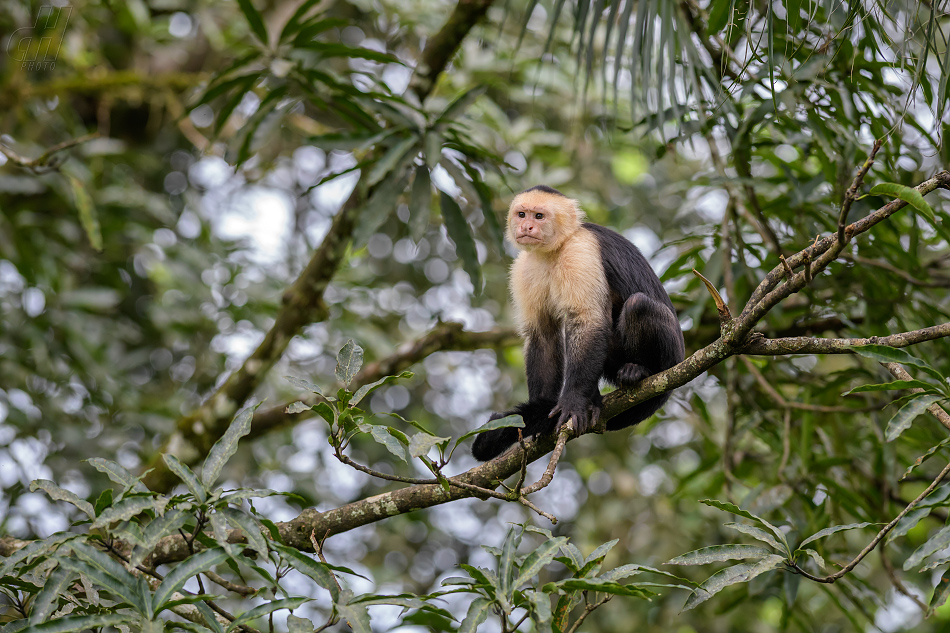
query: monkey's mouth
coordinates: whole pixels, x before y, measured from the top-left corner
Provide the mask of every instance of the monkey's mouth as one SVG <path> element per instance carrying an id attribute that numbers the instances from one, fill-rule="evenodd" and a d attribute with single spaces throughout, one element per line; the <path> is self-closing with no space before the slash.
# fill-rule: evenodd
<path id="1" fill-rule="evenodd" d="M 536 243 L 540 243 L 542 239 L 529 235 L 520 235 L 515 239 L 519 244 Z"/>

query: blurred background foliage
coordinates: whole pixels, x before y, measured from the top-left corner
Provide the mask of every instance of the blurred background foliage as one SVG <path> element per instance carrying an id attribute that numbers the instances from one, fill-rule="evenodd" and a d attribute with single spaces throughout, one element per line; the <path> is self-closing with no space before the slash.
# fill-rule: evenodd
<path id="1" fill-rule="evenodd" d="M 93 501 L 107 481 L 80 460 L 107 456 L 135 472 L 151 459 L 176 426 L 241 364 L 272 325 L 286 288 L 301 272 L 355 186 L 372 192 L 343 265 L 324 295 L 330 317 L 300 332 L 253 397 L 271 407 L 297 398 L 284 374 L 332 387 L 336 352 L 352 337 L 377 361 L 444 321 L 460 321 L 472 332 L 511 326 L 505 275 L 512 251 L 500 241 L 497 223 L 513 193 L 542 182 L 579 199 L 592 220 L 623 231 L 650 259 L 676 302 L 690 352 L 718 337 L 716 308 L 690 270 L 700 270 L 739 308 L 766 270 L 835 227 L 843 194 L 875 138 L 887 139 L 866 181 L 916 184 L 946 166 L 947 15 L 939 2 L 608 0 L 495 2 L 421 105 L 408 87 L 422 50 L 455 6 L 442 0 L 339 0 L 315 3 L 256 2 L 254 12 L 222 0 L 82 2 L 60 8 L 62 44 L 51 67 L 26 68 L 16 46 L 47 5 L 0 0 L 0 135 L 0 419 L 0 530 L 21 538 L 42 537 L 69 526 L 69 510 L 28 489 L 31 479 L 48 478 Z M 630 431 L 571 442 L 553 485 L 537 495 L 536 504 L 560 517 L 556 529 L 584 550 L 618 537 L 607 562 L 658 565 L 688 550 L 737 539 L 698 498 L 727 499 L 805 535 L 832 524 L 889 521 L 940 471 L 937 459 L 898 482 L 906 467 L 947 433 L 925 417 L 894 443 L 884 442 L 883 429 L 892 412 L 880 394 L 840 397 L 843 391 L 886 375 L 878 365 L 855 356 L 730 359 L 679 391 L 659 415 Z M 921 620 L 939 573 L 900 572 L 901 562 L 946 521 L 946 502 L 937 502 L 928 516 L 836 585 L 824 587 L 775 571 L 680 614 L 686 595 L 668 592 L 650 602 L 616 600 L 586 620 L 591 631 L 943 630 L 950 611 Z M 903 211 L 861 238 L 808 288 L 772 311 L 759 329 L 768 336 L 874 336 L 947 322 L 950 279 L 946 194 L 930 197 L 937 223 Z M 463 562 L 489 563 L 480 545 L 500 545 L 510 522 L 546 522 L 514 504 L 469 499 L 392 519 L 329 538 L 325 555 L 366 575 L 378 590 L 426 592 Z M 413 367 L 415 378 L 376 391 L 369 409 L 420 421 L 439 435 L 460 435 L 526 394 L 519 347 L 434 353 Z M 290 490 L 321 511 L 392 487 L 337 463 L 327 445 L 324 422 L 310 417 L 246 442 L 225 473 L 231 485 Z M 858 529 L 823 540 L 820 549 L 828 563 L 848 561 L 872 536 Z M 355 460 L 391 471 L 387 450 L 367 440 L 351 447 Z M 255 506 L 273 521 L 290 519 L 303 508 L 283 498 L 267 498 Z M 937 340 L 913 351 L 950 375 L 949 345 Z M 92 133 L 99 136 L 53 156 L 53 164 L 25 164 L 57 144 Z M 887 199 L 867 196 L 853 204 L 851 220 L 865 215 Z M 460 453 L 449 468 L 458 473 L 475 463 Z M 396 624 L 380 615 L 379 631 Z"/>

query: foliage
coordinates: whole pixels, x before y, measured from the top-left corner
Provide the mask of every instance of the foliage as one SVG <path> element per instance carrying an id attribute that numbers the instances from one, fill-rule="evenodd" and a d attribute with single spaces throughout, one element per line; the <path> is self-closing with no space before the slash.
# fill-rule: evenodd
<path id="1" fill-rule="evenodd" d="M 456 11 L 455 2 L 205 2 L 198 6 L 152 1 L 90 2 L 55 9 L 69 21 L 40 23 L 36 4 L 2 2 L 0 32 L 11 35 L 0 57 L 0 523 L 1 615 L 9 629 L 68 630 L 110 625 L 155 631 L 157 619 L 194 631 L 231 612 L 231 626 L 313 631 L 313 625 L 383 630 L 412 626 L 451 631 L 475 628 L 482 617 L 532 630 L 662 631 L 944 629 L 947 577 L 947 428 L 930 419 L 949 395 L 950 353 L 946 339 L 922 342 L 909 352 L 881 346 L 873 338 L 938 326 L 948 320 L 948 210 L 945 192 L 922 196 L 914 187 L 948 165 L 946 8 L 939 3 L 816 1 L 463 2 L 487 10 L 438 37 Z M 471 434 L 524 395 L 523 361 L 510 326 L 501 217 L 512 192 L 542 182 L 579 199 L 591 220 L 617 228 L 643 248 L 672 294 L 692 353 L 717 340 L 720 317 L 694 268 L 736 309 L 787 256 L 897 200 L 910 206 L 848 242 L 827 269 L 763 316 L 755 331 L 792 349 L 806 339 L 836 339 L 849 354 L 729 357 L 677 391 L 662 413 L 633 430 L 571 441 L 550 486 L 526 497 L 521 484 L 539 479 L 544 464 L 527 464 L 517 483 L 457 499 Z M 452 501 L 289 546 L 281 533 L 294 518 L 365 509 L 364 501 L 415 487 L 455 495 Z M 53 66 L 24 66 L 17 44 L 45 29 L 66 35 Z M 141 483 L 146 464 L 169 473 L 177 489 L 150 492 Z M 148 565 L 156 546 L 186 544 L 158 570 Z M 314 308 L 290 331 L 273 325 L 310 300 Z M 343 254 L 333 266 L 317 256 L 335 243 Z M 423 65 L 447 41 L 445 67 Z M 898 363 L 911 377 L 895 377 L 880 365 Z M 618 582 L 660 572 L 661 582 Z M 277 351 L 247 363 L 255 347 Z"/>

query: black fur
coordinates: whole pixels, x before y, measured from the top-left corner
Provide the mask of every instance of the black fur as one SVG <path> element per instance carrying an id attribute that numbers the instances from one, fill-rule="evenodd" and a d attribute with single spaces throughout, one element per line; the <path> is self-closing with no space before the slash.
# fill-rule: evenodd
<path id="1" fill-rule="evenodd" d="M 591 231 L 597 238 L 610 294 L 612 323 L 610 331 L 593 331 L 558 322 L 553 315 L 526 336 L 526 366 L 529 400 L 508 411 L 493 414 L 490 419 L 497 419 L 513 414 L 521 414 L 525 422 L 524 437 L 553 431 L 562 422 L 573 416 L 583 433 L 596 423 L 602 404 L 598 383 L 601 377 L 618 387 L 630 386 L 648 376 L 669 368 L 683 360 L 685 351 L 683 336 L 670 298 L 644 256 L 634 245 L 613 230 L 585 222 L 582 230 Z M 472 453 L 477 460 L 486 461 L 499 455 L 517 441 L 517 428 L 506 428 L 479 434 L 473 444 Z M 608 421 L 607 430 L 616 430 L 635 424 L 653 415 L 670 397 L 664 394 L 634 406 Z M 563 195 L 549 187 L 541 185 L 528 189 Z"/>
<path id="2" fill-rule="evenodd" d="M 523 191 L 522 193 L 527 193 L 533 191 L 539 191 L 553 195 L 556 195 L 562 197 L 566 197 L 563 193 L 553 188 L 546 185 L 537 185 Z"/>

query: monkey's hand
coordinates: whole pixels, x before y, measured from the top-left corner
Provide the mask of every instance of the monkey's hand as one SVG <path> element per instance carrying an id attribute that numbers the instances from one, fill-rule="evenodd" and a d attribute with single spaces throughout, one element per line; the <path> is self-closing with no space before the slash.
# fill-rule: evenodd
<path id="1" fill-rule="evenodd" d="M 587 432 L 598 422 L 601 411 L 600 402 L 595 402 L 581 395 L 563 395 L 549 415 L 550 418 L 557 417 L 556 430 L 559 430 L 570 418 L 574 420 L 575 435 L 578 436 Z"/>

